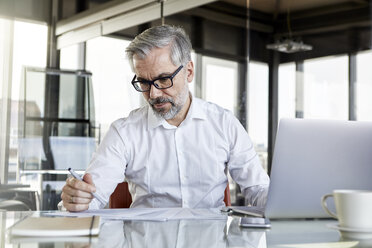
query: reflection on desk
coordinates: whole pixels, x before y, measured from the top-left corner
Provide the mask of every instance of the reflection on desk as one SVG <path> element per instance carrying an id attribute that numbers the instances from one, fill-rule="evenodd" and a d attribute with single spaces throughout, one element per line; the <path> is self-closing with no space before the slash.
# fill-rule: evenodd
<path id="1" fill-rule="evenodd" d="M 182 247 L 186 248 L 193 247 L 217 247 L 282 248 L 353 247 L 372 247 L 372 240 L 346 240 L 342 239 L 338 231 L 327 227 L 327 225 L 337 223 L 333 220 L 271 220 L 272 228 L 267 230 L 243 228 L 238 227 L 238 217 L 229 217 L 227 221 L 217 220 L 179 220 L 163 222 L 139 221 L 107 221 L 102 224 L 99 237 L 90 239 L 89 237 L 74 239 L 69 238 L 65 239 L 46 238 L 34 240 L 20 239 L 16 239 L 9 237 L 5 230 L 19 220 L 31 214 L 39 215 L 43 212 L 4 212 L 0 211 L 0 247 L 31 247 L 50 247 L 88 247 L 92 248 L 96 247 L 109 248 L 113 247 L 124 248 L 163 247 Z"/>
<path id="2" fill-rule="evenodd" d="M 241 229 L 238 225 L 238 218 L 229 217 L 228 221 L 224 220 L 179 220 L 162 222 L 142 221 L 107 221 L 102 223 L 100 233 L 98 238 L 89 239 L 89 237 L 83 237 L 74 240 L 70 238 L 45 238 L 29 239 L 7 236 L 6 239 L 6 247 L 22 247 L 30 245 L 32 243 L 44 247 L 55 247 L 57 243 L 62 243 L 62 247 L 93 247 L 112 248 L 110 247 L 127 248 L 158 247 L 182 247 L 186 248 L 193 247 L 237 247 L 266 248 L 266 243 L 265 230 L 253 229 Z M 18 220 L 32 213 L 31 211 L 22 215 L 14 212 L 0 212 L 2 223 L 2 233 Z M 4 241 L 0 246 L 4 248 Z M 37 215 L 41 212 L 33 212 Z"/>
<path id="3" fill-rule="evenodd" d="M 134 248 L 157 247 L 183 247 L 187 248 L 198 247 L 214 248 L 223 247 L 241 247 L 262 248 L 266 247 L 265 234 L 265 230 L 243 230 L 239 228 L 237 218 L 231 222 L 229 232 L 226 221 L 216 220 L 184 220 L 161 222 L 143 222 L 139 221 L 111 222 L 107 222 L 103 224 L 99 238 L 99 245 L 93 247 L 111 247 Z M 114 230 L 123 230 L 121 233 Z"/>

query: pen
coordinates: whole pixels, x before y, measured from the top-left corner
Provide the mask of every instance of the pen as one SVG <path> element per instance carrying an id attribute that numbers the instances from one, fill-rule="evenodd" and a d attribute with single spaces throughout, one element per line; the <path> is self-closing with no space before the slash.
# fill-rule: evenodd
<path id="1" fill-rule="evenodd" d="M 72 168 L 68 168 L 68 170 L 74 178 L 75 178 L 80 181 L 84 181 L 83 180 Z M 101 196 L 100 196 L 96 193 L 92 192 L 92 195 L 99 201 L 103 204 L 105 205 L 106 204 L 104 200 L 103 200 Z"/>

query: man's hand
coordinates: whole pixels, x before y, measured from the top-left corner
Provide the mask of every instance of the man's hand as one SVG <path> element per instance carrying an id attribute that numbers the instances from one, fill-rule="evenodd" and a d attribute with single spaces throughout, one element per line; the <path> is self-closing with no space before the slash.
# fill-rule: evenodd
<path id="1" fill-rule="evenodd" d="M 66 183 L 62 189 L 61 197 L 63 202 L 63 206 L 69 211 L 80 211 L 87 210 L 91 201 L 92 201 L 93 197 L 91 193 L 96 191 L 91 175 L 88 173 L 83 176 L 84 181 L 80 181 L 72 177 L 67 179 Z"/>

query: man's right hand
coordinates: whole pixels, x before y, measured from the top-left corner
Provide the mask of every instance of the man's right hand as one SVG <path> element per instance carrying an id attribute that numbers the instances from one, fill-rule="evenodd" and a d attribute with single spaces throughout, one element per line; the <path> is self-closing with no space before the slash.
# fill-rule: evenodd
<path id="1" fill-rule="evenodd" d="M 89 205 L 93 198 L 92 192 L 96 191 L 91 175 L 88 173 L 83 176 L 84 181 L 80 181 L 72 177 L 67 179 L 66 183 L 62 189 L 61 197 L 63 202 L 63 206 L 69 211 L 75 211 L 73 212 L 87 210 Z"/>

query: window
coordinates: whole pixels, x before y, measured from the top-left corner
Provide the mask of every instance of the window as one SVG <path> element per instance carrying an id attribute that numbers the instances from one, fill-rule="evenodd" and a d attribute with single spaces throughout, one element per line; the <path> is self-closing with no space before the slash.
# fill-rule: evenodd
<path id="1" fill-rule="evenodd" d="M 75 70 L 80 69 L 79 66 L 79 57 L 78 59 L 79 53 L 79 44 L 75 44 L 77 45 L 73 45 L 66 47 L 62 48 L 60 51 L 60 68 L 62 69 L 66 69 Z"/>
<path id="2" fill-rule="evenodd" d="M 249 62 L 249 75 L 248 98 L 249 103 L 248 112 L 248 132 L 252 140 L 255 145 L 255 148 L 260 157 L 263 167 L 267 170 L 267 158 L 268 136 L 268 65 L 266 64 L 255 62 Z"/>
<path id="3" fill-rule="evenodd" d="M 194 97 L 195 95 L 195 89 L 196 69 L 197 68 L 196 53 L 192 52 L 191 53 L 191 60 L 193 61 L 194 69 L 194 78 L 192 82 L 187 86 L 189 86 L 189 90 Z"/>
<path id="4" fill-rule="evenodd" d="M 47 32 L 48 30 L 47 25 L 16 21 L 14 23 L 13 57 L 12 80 L 12 97 L 11 115 L 10 138 L 9 153 L 8 182 L 14 182 L 17 180 L 16 175 L 17 166 L 18 134 L 19 136 L 18 117 L 22 113 L 18 113 L 18 101 L 22 94 L 20 86 L 23 72 L 23 67 L 27 66 L 46 67 L 47 51 Z M 42 99 L 34 98 L 31 100 L 37 105 L 43 104 Z M 35 92 L 40 91 L 39 95 L 43 93 L 41 88 L 32 90 Z M 44 109 L 40 107 L 40 111 L 44 111 Z"/>
<path id="5" fill-rule="evenodd" d="M 287 63 L 279 65 L 279 71 L 278 94 L 278 119 L 285 118 L 295 118 L 296 108 L 296 69 L 294 63 Z"/>
<path id="6" fill-rule="evenodd" d="M 19 99 L 20 89 L 19 88 L 21 80 L 22 66 L 46 67 L 47 51 L 47 30 L 48 30 L 46 25 L 23 22 L 15 21 L 14 24 L 14 39 L 13 58 L 13 62 L 12 99 L 15 100 Z"/>
<path id="7" fill-rule="evenodd" d="M 308 60 L 304 62 L 304 118 L 310 118 L 341 119 L 348 120 L 348 56 L 336 56 L 334 57 L 326 57 Z"/>
<path id="8" fill-rule="evenodd" d="M 204 86 L 204 99 L 211 102 L 215 103 L 226 109 L 230 110 L 235 113 L 237 103 L 236 99 L 237 93 L 236 94 L 237 84 L 237 73 L 238 63 L 236 62 L 219 59 L 210 57 L 204 56 L 202 60 L 203 66 L 203 70 L 202 74 Z"/>
<path id="9" fill-rule="evenodd" d="M 131 110 L 140 107 L 142 95 L 134 89 L 131 83 L 134 74 L 131 70 L 129 63 L 125 55 L 125 48 L 129 45 L 129 41 L 105 37 L 98 37 L 87 42 L 87 69 L 92 73 L 92 77 L 94 93 L 96 116 L 96 120 L 101 126 L 101 137 L 105 134 L 111 123 L 117 119 L 128 116 Z"/>
<path id="10" fill-rule="evenodd" d="M 357 54 L 357 72 L 356 95 L 356 112 L 357 120 L 372 121 L 372 97 L 371 99 L 372 91 L 372 72 L 371 68 L 372 60 L 372 51 L 368 51 Z"/>

